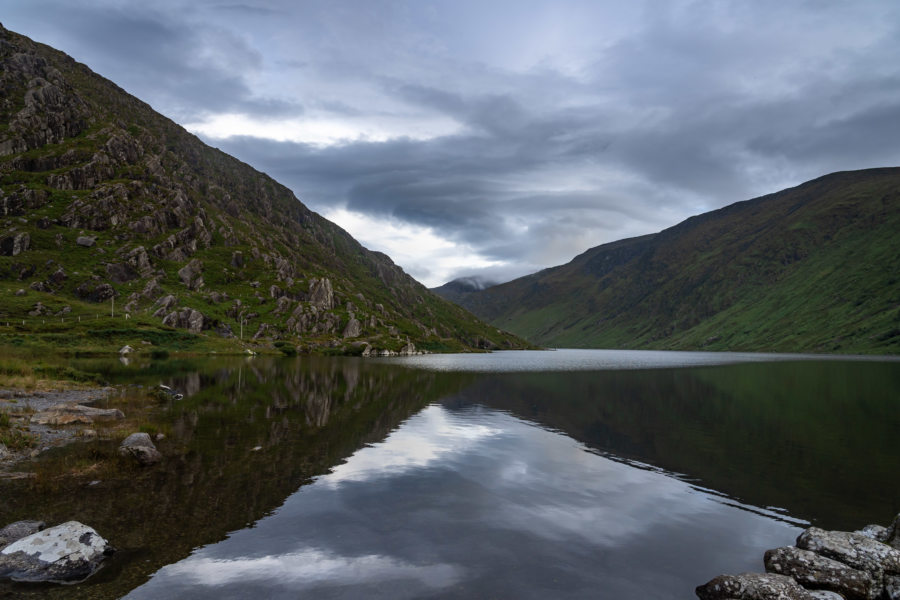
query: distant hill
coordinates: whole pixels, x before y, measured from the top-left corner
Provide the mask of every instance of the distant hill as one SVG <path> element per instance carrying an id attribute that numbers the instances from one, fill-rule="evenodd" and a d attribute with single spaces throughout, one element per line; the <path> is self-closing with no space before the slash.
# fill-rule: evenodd
<path id="1" fill-rule="evenodd" d="M 202 338 L 211 341 L 241 337 L 271 344 L 275 340 L 309 349 L 360 351 L 368 344 L 374 349 L 398 351 L 410 342 L 434 351 L 523 346 L 525 342 L 476 320 L 469 313 L 429 292 L 383 254 L 365 249 L 341 228 L 305 207 L 287 187 L 205 143 L 67 55 L 0 27 L 0 327 L 5 340 L 22 344 L 20 334 L 41 335 L 61 348 L 139 341 L 190 345 Z"/>
<path id="2" fill-rule="evenodd" d="M 491 323 L 544 345 L 565 347 L 689 349 L 762 351 L 900 353 L 900 168 L 883 168 L 831 174 L 792 188 L 693 217 L 659 233 L 598 246 L 574 258 L 572 262 L 461 297 L 460 304 Z"/>
<path id="3" fill-rule="evenodd" d="M 466 297 L 474 293 L 496 285 L 496 282 L 477 277 L 461 277 L 453 280 L 439 287 L 431 288 L 431 291 L 452 302 L 462 305 Z"/>

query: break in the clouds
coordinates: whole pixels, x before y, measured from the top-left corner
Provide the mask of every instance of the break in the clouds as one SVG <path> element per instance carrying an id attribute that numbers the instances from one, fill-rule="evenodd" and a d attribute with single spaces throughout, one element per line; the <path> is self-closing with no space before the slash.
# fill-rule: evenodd
<path id="1" fill-rule="evenodd" d="M 458 0 L 357 2 L 348 0 L 235 2 L 167 0 L 157 2 L 33 0 L 27 3 L 0 0 L 4 26 L 62 49 L 217 146 L 284 182 L 309 206 L 342 225 L 367 246 L 387 252 L 411 274 L 430 286 L 467 274 L 506 279 L 567 261 L 591 246 L 668 227 L 693 214 L 789 186 L 832 171 L 900 165 L 900 8 L 893 2 L 757 2 L 697 1 L 622 2 L 527 0 L 484 2 Z"/>

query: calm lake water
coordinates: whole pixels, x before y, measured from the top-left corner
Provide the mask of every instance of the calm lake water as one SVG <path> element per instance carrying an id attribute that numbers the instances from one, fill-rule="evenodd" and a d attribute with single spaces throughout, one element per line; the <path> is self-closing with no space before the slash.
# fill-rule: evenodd
<path id="1" fill-rule="evenodd" d="M 73 482 L 53 475 L 64 467 L 85 465 L 114 453 L 108 444 L 77 444 L 43 458 L 35 480 L 0 481 L 0 522 L 37 517 L 53 523 L 74 518 L 90 524 L 120 549 L 108 566 L 86 583 L 66 588 L 0 584 L 0 597 L 114 598 L 561 598 L 660 599 L 693 597 L 693 588 L 720 573 L 760 570 L 765 549 L 790 543 L 807 524 L 852 530 L 870 522 L 887 523 L 900 509 L 900 490 L 896 475 L 900 459 L 900 362 L 881 359 L 824 358 L 820 356 L 562 350 L 553 352 L 502 352 L 489 355 L 438 355 L 392 359 L 260 358 L 122 364 L 88 360 L 79 367 L 104 371 L 111 380 L 147 386 L 165 382 L 186 395 L 147 411 L 147 422 L 167 435 L 160 448 L 171 458 L 152 470 L 122 467 Z"/>

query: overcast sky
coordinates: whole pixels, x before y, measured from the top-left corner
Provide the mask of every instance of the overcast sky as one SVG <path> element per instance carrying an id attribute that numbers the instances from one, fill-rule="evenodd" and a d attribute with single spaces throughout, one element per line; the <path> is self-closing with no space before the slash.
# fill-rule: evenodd
<path id="1" fill-rule="evenodd" d="M 206 140 L 288 185 L 305 204 L 344 227 L 367 247 L 383 251 L 429 287 L 459 276 L 482 274 L 502 280 L 565 262 L 592 246 L 666 228 L 694 214 L 784 188 L 836 170 L 900 165 L 900 2 L 816 0 L 676 1 L 522 0 L 272 1 L 156 0 L 152 2 L 52 0 L 0 0 L 2 25 L 67 52 Z"/>

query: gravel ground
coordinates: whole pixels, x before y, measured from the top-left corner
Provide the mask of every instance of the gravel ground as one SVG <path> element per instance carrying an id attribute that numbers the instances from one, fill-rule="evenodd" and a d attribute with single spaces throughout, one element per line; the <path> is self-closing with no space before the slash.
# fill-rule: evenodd
<path id="1" fill-rule="evenodd" d="M 28 431 L 37 436 L 37 445 L 33 448 L 17 452 L 0 447 L 0 477 L 14 477 L 22 475 L 11 470 L 14 465 L 23 459 L 33 457 L 50 448 L 67 444 L 79 437 L 80 432 L 90 426 L 78 426 L 58 427 L 33 424 L 29 420 L 32 414 L 46 410 L 58 404 L 72 402 L 89 406 L 107 398 L 115 389 L 107 387 L 84 390 L 74 390 L 43 392 L 27 392 L 23 390 L 0 389 L 0 411 L 9 413 L 12 425 L 27 425 Z"/>

